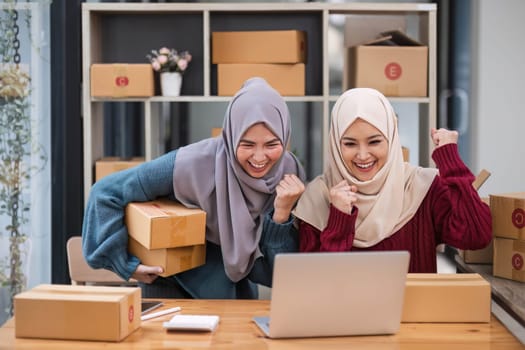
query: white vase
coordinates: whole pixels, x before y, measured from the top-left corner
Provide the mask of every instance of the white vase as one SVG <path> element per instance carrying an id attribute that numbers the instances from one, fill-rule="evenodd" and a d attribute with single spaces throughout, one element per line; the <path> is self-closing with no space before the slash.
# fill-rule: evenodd
<path id="1" fill-rule="evenodd" d="M 178 72 L 165 72 L 160 74 L 161 80 L 161 91 L 163 96 L 180 96 L 180 93 L 182 81 L 182 74 Z"/>

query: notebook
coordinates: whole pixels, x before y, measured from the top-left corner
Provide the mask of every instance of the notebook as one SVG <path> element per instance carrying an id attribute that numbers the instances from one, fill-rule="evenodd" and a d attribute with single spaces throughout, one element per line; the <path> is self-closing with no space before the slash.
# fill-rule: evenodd
<path id="1" fill-rule="evenodd" d="M 254 321 L 268 338 L 316 337 L 382 334 L 393 334 L 399 331 L 401 320 L 406 278 L 409 262 L 409 251 L 368 251 L 366 252 L 300 253 L 278 254 L 275 259 L 269 316 L 254 317 Z"/>

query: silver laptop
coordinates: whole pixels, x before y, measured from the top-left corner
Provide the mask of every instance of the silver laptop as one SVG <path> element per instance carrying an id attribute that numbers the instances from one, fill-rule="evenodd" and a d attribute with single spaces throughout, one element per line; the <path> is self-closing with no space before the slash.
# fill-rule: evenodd
<path id="1" fill-rule="evenodd" d="M 409 251 L 368 251 L 366 252 L 316 253 L 296 253 L 278 254 L 275 259 L 269 316 L 254 317 L 254 321 L 268 338 L 315 337 L 382 334 L 394 334 L 400 329 L 406 278 L 409 262 Z"/>

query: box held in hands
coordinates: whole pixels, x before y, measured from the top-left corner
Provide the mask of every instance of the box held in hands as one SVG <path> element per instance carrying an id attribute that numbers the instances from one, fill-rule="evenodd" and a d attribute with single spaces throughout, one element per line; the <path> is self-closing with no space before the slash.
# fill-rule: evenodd
<path id="1" fill-rule="evenodd" d="M 128 234 L 132 237 L 147 249 L 170 248 L 205 244 L 206 212 L 200 209 L 188 208 L 181 204 L 167 199 L 160 199 L 158 200 L 143 202 L 133 202 L 127 205 L 125 211 L 125 222 L 128 230 Z"/>
<path id="2" fill-rule="evenodd" d="M 204 244 L 177 247 L 175 248 L 168 248 L 148 249 L 131 237 L 128 238 L 128 251 L 132 254 L 139 258 L 142 264 L 153 266 L 162 266 L 164 271 L 160 276 L 167 277 L 202 265 L 205 263 L 206 251 L 206 245 Z"/>
<path id="3" fill-rule="evenodd" d="M 60 285 L 41 284 L 30 290 L 17 294 L 14 299 L 15 317 L 15 334 L 17 338 L 36 338 L 82 340 L 113 341 L 120 341 L 140 327 L 141 301 L 141 288 L 129 287 L 115 287 Z"/>

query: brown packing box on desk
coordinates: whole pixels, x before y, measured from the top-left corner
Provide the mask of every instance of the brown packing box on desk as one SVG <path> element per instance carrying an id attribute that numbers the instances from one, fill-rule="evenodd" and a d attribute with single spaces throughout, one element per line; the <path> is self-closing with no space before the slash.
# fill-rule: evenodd
<path id="1" fill-rule="evenodd" d="M 22 338 L 37 338 L 112 341 L 120 341 L 140 327 L 141 303 L 141 288 L 123 287 L 56 285 L 43 284 L 15 296 L 14 300 L 15 316 L 15 336 Z"/>
<path id="2" fill-rule="evenodd" d="M 142 264 L 153 266 L 163 266 L 164 272 L 161 276 L 166 277 L 197 267 L 205 263 L 206 251 L 206 246 L 203 244 L 173 248 L 148 249 L 131 237 L 129 237 L 128 244 L 128 249 L 130 253 L 138 257 Z"/>
<path id="3" fill-rule="evenodd" d="M 494 237 L 494 251 L 493 274 L 495 276 L 522 282 L 525 282 L 525 240 L 508 239 L 499 237 Z"/>
<path id="4" fill-rule="evenodd" d="M 362 87 L 375 88 L 386 96 L 399 97 L 426 97 L 428 81 L 428 47 L 415 43 L 410 46 L 400 46 L 378 45 L 382 40 L 378 40 L 377 42 L 355 46 L 347 49 L 345 55 L 343 78 L 343 89 Z M 395 35 L 405 38 L 401 32 Z M 411 42 L 410 38 L 405 42 Z"/>
<path id="5" fill-rule="evenodd" d="M 95 174 L 96 172 L 95 180 L 97 181 L 108 175 L 112 174 L 112 173 L 131 168 L 140 164 L 145 161 L 145 157 L 134 157 L 130 159 L 125 159 L 117 157 L 105 157 L 96 161 L 95 168 Z"/>
<path id="6" fill-rule="evenodd" d="M 407 278 L 402 318 L 402 322 L 408 323 L 415 322 L 444 323 L 459 322 L 463 323 L 470 322 L 490 322 L 491 312 L 491 288 L 489 283 L 478 274 L 426 274 L 408 273 Z"/>
<path id="7" fill-rule="evenodd" d="M 493 195 L 490 195 L 490 203 L 493 225 L 493 232 L 494 236 L 504 238 L 525 240 L 525 192 L 516 192 L 514 193 L 509 193 Z"/>
<path id="8" fill-rule="evenodd" d="M 239 90 L 244 82 L 249 78 L 258 76 L 263 78 L 275 89 L 283 96 L 305 96 L 305 66 L 302 62 L 295 64 L 217 64 L 218 96 L 232 96 Z"/>
<path id="9" fill-rule="evenodd" d="M 91 69 L 91 97 L 115 97 L 119 98 L 128 97 L 150 97 L 154 95 L 154 84 L 153 71 L 150 64 L 92 64 Z"/>
<path id="10" fill-rule="evenodd" d="M 200 209 L 187 208 L 180 203 L 164 199 L 160 199 L 155 201 L 143 202 L 134 202 L 127 205 L 125 211 L 125 220 L 129 235 L 132 237 L 147 249 L 169 248 L 205 244 L 206 213 Z"/>
<path id="11" fill-rule="evenodd" d="M 267 31 L 242 31 L 220 32 L 212 32 L 212 64 L 223 63 L 302 63 L 306 62 L 306 32 L 297 30 L 269 30 Z"/>

